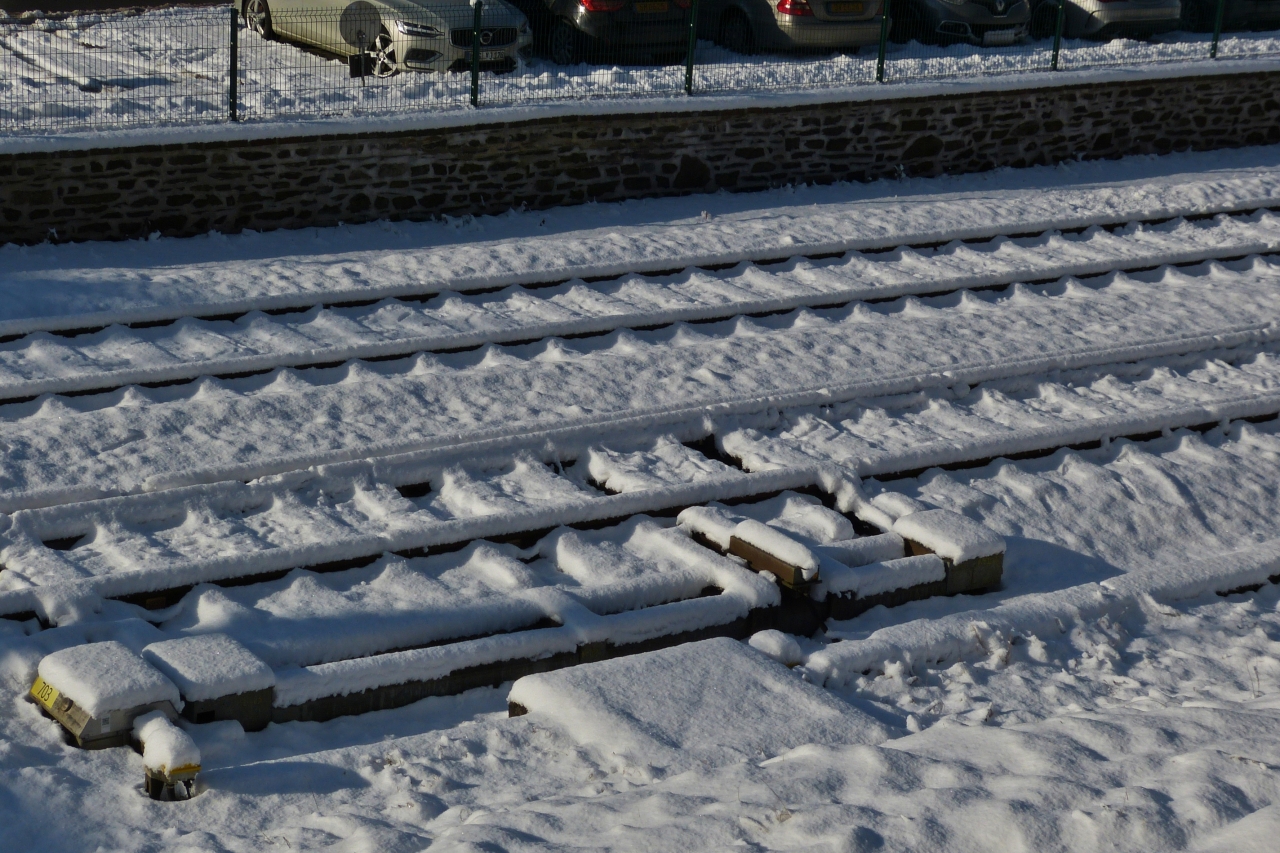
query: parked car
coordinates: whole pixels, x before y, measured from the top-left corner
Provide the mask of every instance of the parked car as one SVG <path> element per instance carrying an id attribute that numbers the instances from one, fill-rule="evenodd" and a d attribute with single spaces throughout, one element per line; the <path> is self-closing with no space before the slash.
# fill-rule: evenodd
<path id="1" fill-rule="evenodd" d="M 1224 32 L 1237 31 L 1267 31 L 1280 29 L 1280 0 L 1225 0 L 1222 28 Z M 1217 0 L 1183 0 L 1181 28 L 1188 31 L 1201 32 L 1212 32 L 1215 22 Z"/>
<path id="2" fill-rule="evenodd" d="M 1182 12 L 1181 0 L 1066 0 L 1063 35 L 1070 38 L 1094 38 L 1103 39 L 1119 36 L 1147 36 L 1178 29 Z M 1058 0 L 1037 0 L 1033 7 L 1030 31 L 1033 38 L 1041 39 L 1053 37 L 1058 13 Z"/>
<path id="3" fill-rule="evenodd" d="M 698 27 L 700 37 L 711 40 L 737 53 L 748 54 L 761 50 L 827 50 L 854 49 L 879 42 L 882 0 L 700 0 Z"/>
<path id="4" fill-rule="evenodd" d="M 534 26 L 536 50 L 558 64 L 571 65 L 584 61 L 599 62 L 664 62 L 682 58 L 687 50 L 689 18 L 691 0 L 513 0 Z"/>
<path id="5" fill-rule="evenodd" d="M 1027 35 L 1031 12 L 1028 0 L 892 0 L 889 11 L 893 24 L 890 37 L 896 42 L 904 43 L 913 39 L 925 43 L 952 43 L 963 42 L 983 46 L 1006 46 L 1022 41 Z"/>
<path id="6" fill-rule="evenodd" d="M 307 44 L 341 56 L 371 54 L 371 72 L 382 78 L 404 70 L 433 71 L 458 71 L 470 68 L 474 30 L 474 11 L 466 0 L 312 0 L 235 0 L 249 28 L 263 36 Z M 483 7 L 480 57 L 482 70 L 509 71 L 517 67 L 517 58 L 531 47 L 532 32 L 525 15 L 503 0 L 485 0 Z"/>

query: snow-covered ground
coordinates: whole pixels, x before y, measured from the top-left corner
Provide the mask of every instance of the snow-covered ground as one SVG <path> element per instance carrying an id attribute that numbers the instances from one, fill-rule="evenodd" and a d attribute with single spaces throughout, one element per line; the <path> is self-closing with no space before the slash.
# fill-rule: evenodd
<path id="1" fill-rule="evenodd" d="M 59 850 L 917 850 L 1271 850 L 1280 821 L 1280 231 L 1280 147 L 893 182 L 638 202 L 444 222 L 0 250 L 0 635 L 0 848 Z M 131 749 L 79 750 L 24 696 L 38 673 L 100 714 L 128 701 L 210 702 L 229 691 L 270 691 L 271 725 L 249 734 L 237 722 L 143 722 L 149 759 Z M 560 668 L 508 683 L 347 717 L 363 700 L 521 661 Z M 904 603 L 826 622 L 810 637 L 754 632 L 791 609 L 913 592 Z M 154 803 L 139 790 L 144 770 L 200 761 L 197 797 Z M 942 596 L 966 561 L 1004 553 L 1001 583 L 972 595 Z M 795 590 L 741 557 L 743 544 L 796 569 Z"/>
<path id="2" fill-rule="evenodd" d="M 67 129 L 226 121 L 228 113 L 229 13 L 226 8 L 182 7 L 131 14 L 100 14 L 0 23 L 0 132 L 16 133 Z M 470 80 L 467 74 L 404 73 L 389 79 L 350 79 L 347 62 L 240 31 L 238 107 L 245 120 L 270 120 L 454 110 L 469 105 Z M 480 95 L 483 105 L 628 97 L 684 97 L 684 66 L 560 66 L 535 58 L 510 74 L 482 73 Z M 875 46 L 853 53 L 828 56 L 739 56 L 709 42 L 700 42 L 695 55 L 695 92 L 798 91 L 875 83 Z M 891 83 L 1050 70 L 1052 40 L 1042 40 L 1006 47 L 889 45 L 884 78 Z M 1104 42 L 1064 39 L 1059 60 L 1060 70 L 1209 61 L 1210 35 L 1178 32 L 1147 41 L 1120 39 Z M 1225 34 L 1218 49 L 1220 59 L 1252 59 L 1280 56 L 1280 40 L 1274 32 Z"/>

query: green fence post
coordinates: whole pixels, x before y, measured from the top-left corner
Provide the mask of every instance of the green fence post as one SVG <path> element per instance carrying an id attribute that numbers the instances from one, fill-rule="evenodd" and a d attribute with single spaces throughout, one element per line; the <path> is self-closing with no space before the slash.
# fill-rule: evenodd
<path id="1" fill-rule="evenodd" d="M 1055 71 L 1059 70 L 1059 60 L 1061 40 L 1065 21 L 1065 10 L 1066 0 L 1058 0 L 1058 9 L 1056 18 L 1054 38 L 1052 53 L 1051 70 Z"/>
<path id="2" fill-rule="evenodd" d="M 889 27 L 889 12 L 890 0 L 883 0 L 877 63 L 876 80 L 879 84 L 884 82 L 884 69 Z"/>
<path id="3" fill-rule="evenodd" d="M 1218 51 L 1219 42 L 1224 15 L 1225 0 L 1217 0 L 1215 18 L 1213 37 L 1210 54 L 1210 59 L 1216 59 Z"/>
<path id="4" fill-rule="evenodd" d="M 238 118 L 237 106 L 238 96 L 238 18 L 236 6 L 233 4 L 230 9 L 230 33 L 229 82 L 229 111 L 230 121 L 237 122 Z"/>
<path id="5" fill-rule="evenodd" d="M 483 0 L 475 0 L 474 7 L 473 41 L 472 46 L 471 81 L 470 103 L 474 107 L 478 107 L 480 63 L 480 46 L 482 10 Z"/>
<path id="6" fill-rule="evenodd" d="M 693 85 L 694 56 L 696 47 L 698 12 L 698 0 L 692 0 L 690 14 L 690 21 L 685 73 L 685 87 L 686 95 L 692 95 Z"/>

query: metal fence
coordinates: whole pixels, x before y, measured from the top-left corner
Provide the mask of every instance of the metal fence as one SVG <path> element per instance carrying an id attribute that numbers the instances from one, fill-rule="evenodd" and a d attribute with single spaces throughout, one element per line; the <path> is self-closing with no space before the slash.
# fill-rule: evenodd
<path id="1" fill-rule="evenodd" d="M 686 97 L 696 94 L 882 85 L 909 81 L 1183 61 L 1280 56 L 1280 0 L 806 0 L 474 0 L 398 2 L 394 7 L 378 0 L 332 0 L 328 8 L 294 5 L 285 0 L 239 0 L 233 5 L 0 18 L 0 132 L 7 135 L 187 123 L 390 115 L 423 110 L 631 96 Z"/>

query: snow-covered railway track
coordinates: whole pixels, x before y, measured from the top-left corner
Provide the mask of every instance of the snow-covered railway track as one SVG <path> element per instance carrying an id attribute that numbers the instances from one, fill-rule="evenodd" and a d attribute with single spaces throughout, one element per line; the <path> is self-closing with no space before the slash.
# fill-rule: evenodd
<path id="1" fill-rule="evenodd" d="M 1265 212 L 1195 221 L 1177 220 L 1156 225 L 1133 224 L 1112 232 L 1095 227 L 1070 235 L 1052 233 L 1026 238 L 1001 238 L 977 244 L 955 243 L 927 249 L 900 248 L 884 253 L 854 253 L 826 260 L 793 259 L 770 267 L 743 263 L 724 271 L 692 270 L 662 278 L 632 275 L 608 282 L 574 282 L 536 289 L 516 287 L 478 295 L 444 294 L 423 300 L 391 299 L 371 305 L 336 307 L 317 305 L 290 313 L 253 313 L 220 320 L 189 318 L 142 328 L 113 327 L 83 334 L 37 332 L 0 344 L 0 403 L 24 401 L 46 393 L 72 394 L 110 391 L 129 384 L 160 385 L 188 382 L 202 376 L 230 378 L 288 367 L 334 366 L 350 359 L 379 360 L 426 352 L 448 352 L 495 344 L 603 334 L 623 328 L 656 328 L 680 322 L 708 322 L 737 316 L 980 288 L 1270 253 L 1280 250 L 1280 216 Z"/>
<path id="2" fill-rule="evenodd" d="M 884 519 L 858 503 L 856 477 L 906 475 L 924 467 L 973 465 L 992 458 L 1040 455 L 1065 447 L 1097 446 L 1118 438 L 1142 439 L 1180 428 L 1206 429 L 1234 420 L 1267 419 L 1280 412 L 1280 359 L 1274 345 L 992 381 L 976 388 L 948 386 L 902 397 L 725 418 L 708 438 L 706 421 L 692 418 L 675 433 L 627 440 L 597 437 L 579 445 L 535 448 L 509 456 L 361 461 L 247 483 L 225 482 L 17 512 L 3 534 L 0 614 L 52 613 L 63 607 L 92 608 L 104 598 L 119 598 L 153 607 L 168 607 L 198 583 L 265 583 L 299 567 L 331 572 L 368 564 L 389 551 L 411 556 L 453 549 L 483 539 L 529 543 L 558 525 L 599 526 L 644 513 L 665 515 L 713 500 L 757 499 L 787 489 L 811 490 L 845 512 L 869 512 L 868 523 L 884 526 Z"/>
<path id="3" fill-rule="evenodd" d="M 119 604 L 101 609 L 114 617 L 92 629 L 96 639 L 123 639 L 135 647 L 182 638 L 198 658 L 200 639 L 210 634 L 238 643 L 275 674 L 270 718 L 280 722 L 357 713 L 507 680 L 519 675 L 716 636 L 744 637 L 757 630 L 800 620 L 810 626 L 829 612 L 847 612 L 895 597 L 910 598 L 966 590 L 972 578 L 935 555 L 907 557 L 905 539 L 892 533 L 860 538 L 847 518 L 811 497 L 785 492 L 776 497 L 733 508 L 716 505 L 700 507 L 695 516 L 658 520 L 640 516 L 589 531 L 559 528 L 536 538 L 528 548 L 479 541 L 459 550 L 428 556 L 385 555 L 371 565 L 318 575 L 307 571 L 224 589 L 206 586 L 187 591 L 176 605 L 138 617 Z M 712 542 L 744 525 L 768 531 L 764 542 L 821 561 L 822 581 L 786 589 L 721 554 L 725 546 Z M 47 649 L 76 645 L 79 613 L 45 613 L 63 623 L 58 630 L 33 633 L 25 646 Z M 999 539 L 984 532 L 988 547 L 1000 547 Z"/>
<path id="4" fill-rule="evenodd" d="M 1247 154 L 1210 160 L 1214 172 L 1168 173 L 1137 166 L 1117 185 L 1108 169 L 1082 164 L 1044 172 L 1031 182 L 995 180 L 963 181 L 939 195 L 936 183 L 782 191 L 756 196 L 706 200 L 710 214 L 690 217 L 687 203 L 675 201 L 615 206 L 494 218 L 481 223 L 385 224 L 330 231 L 173 241 L 55 247 L 7 248 L 0 270 L 0 336 L 214 316 L 448 292 L 464 292 L 784 258 L 837 254 L 1100 227 L 1275 208 L 1280 197 L 1272 167 Z"/>
<path id="5" fill-rule="evenodd" d="M 0 472 L 0 512 L 230 479 L 245 480 L 320 465 L 383 456 L 400 465 L 466 452 L 487 456 L 553 444 L 589 443 L 600 436 L 663 431 L 667 424 L 763 412 L 773 408 L 838 403 L 856 399 L 1266 342 L 1277 336 L 1280 266 L 1257 258 L 1225 265 L 1213 263 L 1189 270 L 1165 269 L 1136 277 L 1116 275 L 1093 282 L 1021 286 L 1000 294 L 964 292 L 936 300 L 913 299 L 712 324 L 511 348 L 310 371 L 283 370 L 270 377 L 152 390 L 129 389 L 112 396 L 50 399 L 5 408 L 0 437 L 7 450 Z"/>

